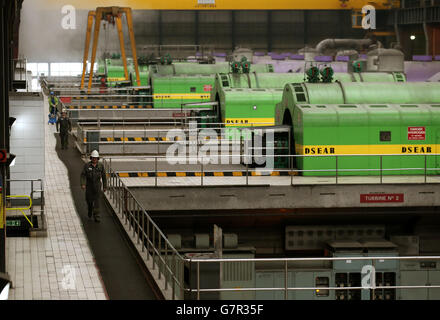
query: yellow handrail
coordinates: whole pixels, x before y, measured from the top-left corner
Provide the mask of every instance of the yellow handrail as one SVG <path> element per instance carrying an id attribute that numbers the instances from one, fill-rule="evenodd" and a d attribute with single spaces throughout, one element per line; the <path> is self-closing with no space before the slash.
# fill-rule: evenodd
<path id="1" fill-rule="evenodd" d="M 14 211 L 19 210 L 24 216 L 31 226 L 33 229 L 33 224 L 28 218 L 24 212 L 23 210 L 30 210 L 32 206 L 32 200 L 30 196 L 26 195 L 9 195 L 11 196 L 6 196 L 7 199 L 20 198 L 25 198 L 29 199 L 29 206 L 25 208 L 6 208 L 6 211 Z"/>

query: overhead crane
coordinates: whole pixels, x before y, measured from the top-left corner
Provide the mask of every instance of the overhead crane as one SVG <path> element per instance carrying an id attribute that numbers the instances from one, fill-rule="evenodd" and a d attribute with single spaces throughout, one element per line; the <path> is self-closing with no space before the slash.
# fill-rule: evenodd
<path id="1" fill-rule="evenodd" d="M 94 11 L 89 11 L 88 18 L 83 63 L 83 69 L 80 88 L 84 88 L 85 77 L 87 70 L 87 62 L 91 38 L 91 32 L 94 21 L 94 29 L 91 62 L 88 83 L 88 89 L 90 90 L 92 85 L 93 71 L 93 67 L 95 62 L 99 36 L 101 21 L 106 21 L 111 24 L 116 24 L 118 32 L 120 44 L 122 61 L 123 61 L 125 80 L 129 80 L 126 55 L 122 27 L 122 15 L 125 14 L 127 21 L 127 23 L 130 40 L 137 85 L 140 86 L 140 78 L 137 57 L 132 18 L 132 13 L 131 8 L 125 7 L 99 7 Z"/>

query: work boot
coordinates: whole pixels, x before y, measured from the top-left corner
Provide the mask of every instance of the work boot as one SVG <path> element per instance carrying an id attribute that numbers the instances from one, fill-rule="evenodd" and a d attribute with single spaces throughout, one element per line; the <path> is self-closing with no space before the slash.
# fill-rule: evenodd
<path id="1" fill-rule="evenodd" d="M 98 223 L 100 222 L 100 216 L 99 212 L 95 212 L 94 215 L 94 221 Z"/>
<path id="2" fill-rule="evenodd" d="M 90 209 L 88 212 L 88 217 L 90 221 L 92 218 L 92 212 Z"/>

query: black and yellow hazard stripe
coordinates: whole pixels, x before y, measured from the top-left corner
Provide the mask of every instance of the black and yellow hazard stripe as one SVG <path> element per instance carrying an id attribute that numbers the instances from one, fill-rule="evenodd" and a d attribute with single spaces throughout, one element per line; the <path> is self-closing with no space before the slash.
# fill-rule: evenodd
<path id="1" fill-rule="evenodd" d="M 150 142 L 154 142 L 161 141 L 165 142 L 180 141 L 180 137 L 175 136 L 173 140 L 169 139 L 166 137 L 124 137 L 126 138 L 120 137 L 114 137 L 116 138 L 110 137 L 106 137 L 100 138 L 100 142 L 146 142 L 146 141 Z M 205 140 L 210 140 L 210 137 L 205 137 Z M 88 138 L 84 138 L 84 142 L 86 143 Z M 220 140 L 223 138 L 219 136 L 217 139 Z"/>
<path id="2" fill-rule="evenodd" d="M 148 109 L 152 108 L 152 105 L 87 105 L 79 106 L 73 105 L 69 105 L 65 107 L 70 110 L 74 110 L 93 109 Z"/>
<path id="3" fill-rule="evenodd" d="M 174 140 L 169 139 L 166 137 L 157 137 L 159 138 L 153 137 L 124 137 L 126 138 L 120 137 L 114 137 L 116 138 L 110 137 L 102 137 L 104 138 L 100 138 L 100 142 L 159 142 L 157 141 L 167 142 L 180 141 L 180 137 L 174 137 Z M 84 138 L 84 143 L 86 143 L 88 138 Z"/>
<path id="4" fill-rule="evenodd" d="M 246 171 L 216 171 L 214 172 L 203 172 L 204 177 L 246 177 Z M 281 171 L 249 171 L 248 174 L 249 177 L 262 176 L 295 176 L 299 174 L 297 172 Z M 158 172 L 157 175 L 159 177 L 202 177 L 202 172 Z M 147 177 L 156 177 L 155 172 L 117 172 L 118 177 L 124 178 Z"/>

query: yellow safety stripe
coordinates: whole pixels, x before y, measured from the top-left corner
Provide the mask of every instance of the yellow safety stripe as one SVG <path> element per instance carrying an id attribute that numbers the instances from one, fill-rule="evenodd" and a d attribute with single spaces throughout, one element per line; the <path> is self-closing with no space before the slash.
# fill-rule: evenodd
<path id="1" fill-rule="evenodd" d="M 297 176 L 299 173 L 292 171 L 266 171 L 248 171 L 248 176 L 260 177 L 267 176 Z M 218 172 L 203 172 L 203 177 L 246 177 L 246 171 L 226 171 L 224 172 L 220 171 Z M 202 172 L 157 172 L 157 177 L 202 177 Z M 134 177 L 154 177 L 156 172 L 121 172 L 116 174 L 120 177 L 125 177 L 123 178 Z"/>
<path id="2" fill-rule="evenodd" d="M 153 98 L 156 99 L 168 100 L 169 99 L 210 99 L 210 94 L 202 94 L 186 93 L 188 94 L 182 93 L 162 93 L 158 94 L 153 94 Z"/>
<path id="3" fill-rule="evenodd" d="M 225 124 L 227 127 L 230 126 L 272 126 L 276 123 L 274 118 L 226 118 Z"/>
<path id="4" fill-rule="evenodd" d="M 294 146 L 297 154 L 308 155 L 332 155 L 367 154 L 427 154 L 438 153 L 440 150 L 440 144 L 410 144 L 366 145 L 307 145 L 303 146 L 298 144 Z"/>

